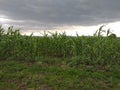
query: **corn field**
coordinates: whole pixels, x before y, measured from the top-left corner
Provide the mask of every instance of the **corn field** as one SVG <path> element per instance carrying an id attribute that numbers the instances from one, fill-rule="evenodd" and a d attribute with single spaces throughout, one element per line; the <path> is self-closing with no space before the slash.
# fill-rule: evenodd
<path id="1" fill-rule="evenodd" d="M 99 33 L 94 35 L 95 36 L 81 36 L 77 35 L 76 37 L 68 36 L 64 33 L 60 34 L 56 32 L 55 34 L 51 33 L 51 36 L 49 36 L 45 32 L 43 36 L 32 36 L 32 33 L 30 36 L 22 35 L 20 34 L 19 30 L 14 29 L 13 27 L 9 27 L 6 33 L 4 29 L 1 25 L 0 30 L 0 60 L 20 60 L 33 61 L 40 60 L 42 56 L 43 57 L 49 57 L 68 58 L 77 57 L 77 61 L 76 59 L 77 64 L 85 63 L 86 64 L 98 64 L 102 65 L 111 64 L 120 64 L 120 38 L 116 37 L 112 37 L 106 36 L 108 37 L 102 37 L 104 36 L 100 35 L 101 28 L 99 29 Z"/>

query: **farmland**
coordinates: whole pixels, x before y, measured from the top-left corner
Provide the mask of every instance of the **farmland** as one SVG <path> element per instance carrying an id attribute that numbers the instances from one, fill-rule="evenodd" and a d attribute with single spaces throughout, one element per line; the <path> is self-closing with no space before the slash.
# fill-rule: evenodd
<path id="1" fill-rule="evenodd" d="M 44 35 L 40 37 L 36 36 L 32 36 L 32 33 L 30 36 L 22 35 L 20 34 L 19 30 L 14 29 L 13 27 L 9 27 L 6 33 L 4 29 L 5 28 L 0 27 L 0 90 L 80 90 L 89 90 L 87 89 L 94 90 L 118 90 L 120 87 L 120 38 L 116 37 L 112 34 L 114 36 L 109 36 L 109 29 L 107 32 L 106 37 L 101 36 L 102 30 L 102 25 L 99 30 L 93 35 L 95 36 L 81 36 L 77 35 L 76 37 L 68 36 L 64 33 L 60 34 L 56 32 L 57 33 L 52 33 L 48 32 L 52 35 L 50 36 L 44 32 Z"/>

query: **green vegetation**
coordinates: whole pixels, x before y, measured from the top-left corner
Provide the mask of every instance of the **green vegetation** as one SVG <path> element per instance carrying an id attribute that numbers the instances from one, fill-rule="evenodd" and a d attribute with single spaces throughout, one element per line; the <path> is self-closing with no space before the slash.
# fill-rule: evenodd
<path id="1" fill-rule="evenodd" d="M 21 35 L 19 31 L 20 30 L 16 30 L 12 27 L 9 27 L 7 31 L 6 33 L 4 29 L 5 28 L 0 27 L 0 90 L 119 90 L 120 86 L 120 38 L 116 37 L 116 35 L 107 30 L 106 38 L 101 35 L 106 31 L 102 30 L 103 26 L 101 26 L 99 30 L 93 35 L 95 36 L 81 36 L 77 35 L 76 37 L 68 36 L 64 33 L 62 34 L 58 34 L 57 31 L 54 35 L 52 32 L 50 37 L 48 34 L 44 33 L 44 36 L 40 37 L 30 35 L 32 36 Z"/>

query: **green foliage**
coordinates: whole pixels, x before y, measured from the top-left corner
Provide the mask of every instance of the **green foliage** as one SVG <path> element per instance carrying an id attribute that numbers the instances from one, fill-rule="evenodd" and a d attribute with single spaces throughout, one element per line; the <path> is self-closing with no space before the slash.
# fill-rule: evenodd
<path id="1" fill-rule="evenodd" d="M 103 26 L 98 30 L 94 36 L 81 36 L 77 35 L 76 37 L 68 36 L 64 33 L 60 34 L 56 32 L 57 33 L 53 33 L 49 32 L 50 36 L 45 32 L 44 32 L 43 36 L 39 37 L 35 36 L 34 37 L 32 33 L 30 36 L 21 35 L 20 32 L 12 27 L 9 27 L 7 31 L 1 26 L 0 29 L 0 90 L 55 90 L 80 90 L 78 89 L 85 90 L 119 90 L 120 86 L 120 38 L 116 37 L 112 34 L 108 28 L 106 37 L 103 37 L 102 33 L 104 32 L 102 30 Z"/>
<path id="2" fill-rule="evenodd" d="M 7 61 L 0 61 L 0 90 L 119 90 L 120 86 L 120 66 L 116 66 L 111 68 L 114 70 L 110 71 L 107 71 L 103 70 L 100 68 L 98 69 L 94 67 L 86 65 L 81 65 L 81 67 L 79 68 L 70 67 L 66 64 L 62 62 L 64 61 L 65 63 L 67 59 L 49 58 L 42 58 L 41 63 L 40 62 L 40 61 L 34 63 L 28 62 L 20 62 L 15 60 Z"/>
<path id="3" fill-rule="evenodd" d="M 19 31 L 20 30 L 16 30 L 12 27 L 9 27 L 6 33 L 2 27 L 0 27 L 0 60 L 13 60 L 11 59 L 20 60 L 33 61 L 40 60 L 40 59 L 42 56 L 47 57 L 51 57 L 68 58 L 77 57 L 71 64 L 75 65 L 74 64 L 78 65 L 82 64 L 95 65 L 107 65 L 120 64 L 120 38 L 115 38 L 111 38 L 110 39 L 110 35 L 114 36 L 111 34 L 109 29 L 107 31 L 107 37 L 103 37 L 101 33 L 104 32 L 102 28 L 105 26 L 101 26 L 99 30 L 93 35 L 95 36 L 81 36 L 77 35 L 76 37 L 68 36 L 64 33 L 60 34 L 56 32 L 56 33 L 48 33 L 52 35 L 50 37 L 45 31 L 44 34 L 42 37 L 33 36 L 32 34 L 29 36 L 21 35 Z"/>
<path id="4" fill-rule="evenodd" d="M 105 32 L 105 30 L 103 30 L 103 28 L 105 25 L 103 25 L 94 33 L 94 36 L 97 36 L 99 37 L 102 36 L 102 33 Z M 110 31 L 108 30 L 108 31 Z M 109 32 L 107 34 L 109 33 Z"/>

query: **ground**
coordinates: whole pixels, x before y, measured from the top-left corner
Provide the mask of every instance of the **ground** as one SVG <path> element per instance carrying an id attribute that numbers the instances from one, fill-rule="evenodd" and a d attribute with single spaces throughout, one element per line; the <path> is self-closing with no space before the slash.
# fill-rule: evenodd
<path id="1" fill-rule="evenodd" d="M 105 69 L 97 67 L 86 65 L 81 65 L 78 67 L 74 67 L 67 64 L 68 59 L 49 58 L 44 58 L 39 61 L 32 62 L 24 61 L 18 61 L 14 60 L 4 61 L 5 60 L 0 61 L 0 90 L 119 90 L 120 86 L 120 66 L 118 65 L 115 66 L 108 70 L 109 69 Z"/>

